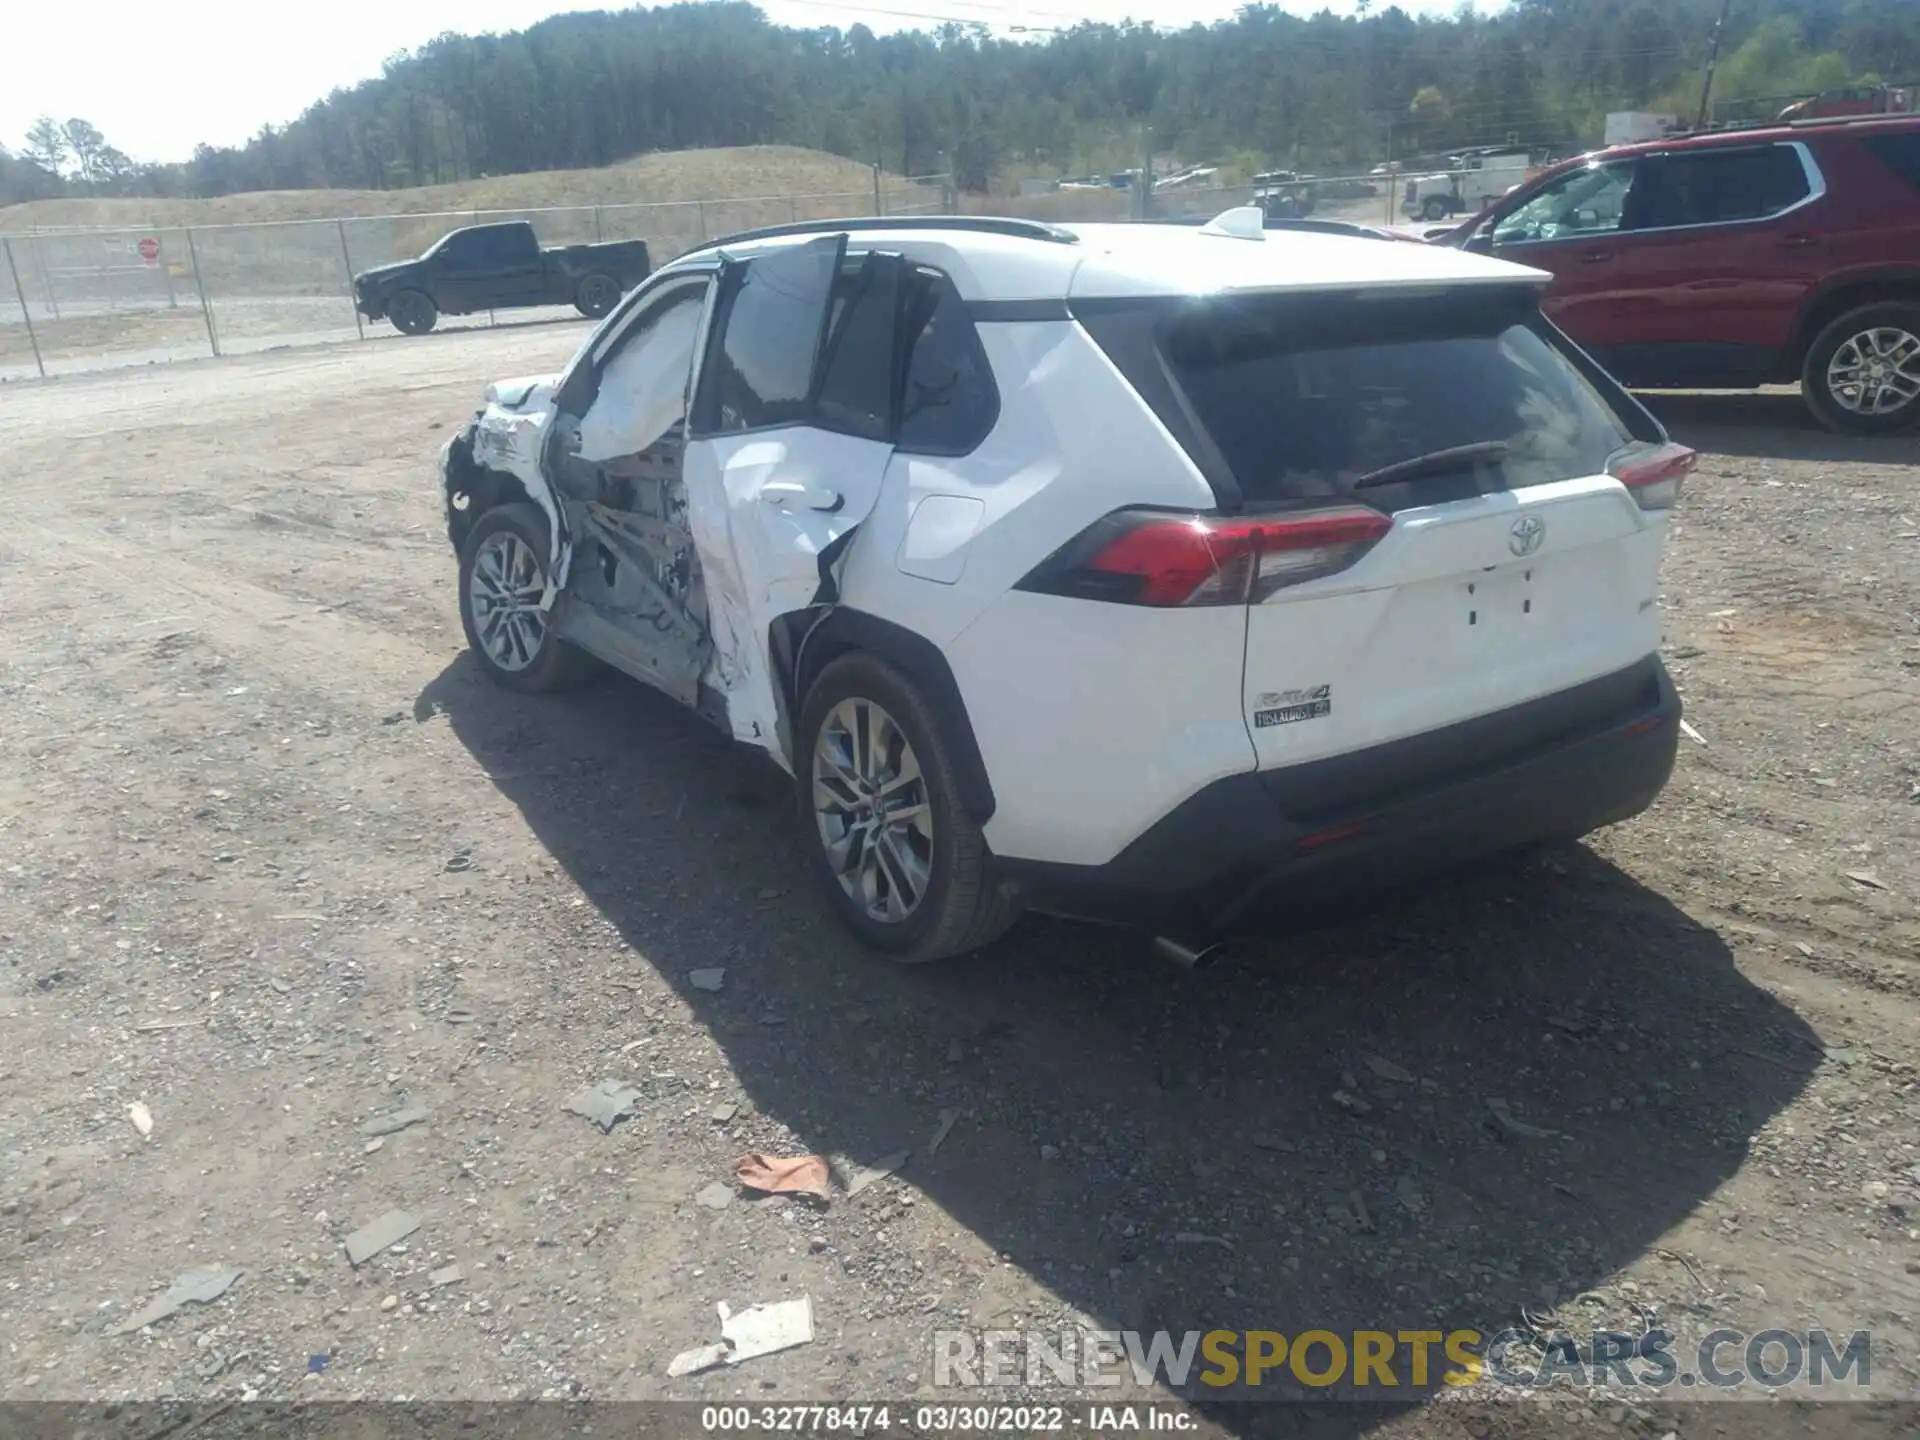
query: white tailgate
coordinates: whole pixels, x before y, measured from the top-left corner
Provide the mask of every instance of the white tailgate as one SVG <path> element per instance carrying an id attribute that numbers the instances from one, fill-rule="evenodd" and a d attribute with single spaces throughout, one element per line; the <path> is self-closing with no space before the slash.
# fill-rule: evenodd
<path id="1" fill-rule="evenodd" d="M 1620 482 L 1604 474 L 1401 511 L 1391 532 L 1352 569 L 1321 581 L 1282 590 L 1250 610 L 1245 687 L 1247 718 L 1262 769 L 1294 764 L 1392 741 L 1519 704 L 1625 668 L 1658 648 L 1656 585 L 1665 514 L 1642 512 Z"/>

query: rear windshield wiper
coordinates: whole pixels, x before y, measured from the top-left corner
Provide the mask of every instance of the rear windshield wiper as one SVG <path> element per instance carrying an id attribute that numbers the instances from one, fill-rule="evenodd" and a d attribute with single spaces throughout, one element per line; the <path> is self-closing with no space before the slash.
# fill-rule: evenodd
<path id="1" fill-rule="evenodd" d="M 1351 484 L 1353 490 L 1409 481 L 1429 475 L 1447 473 L 1469 468 L 1478 463 L 1493 463 L 1505 459 L 1511 451 L 1510 443 L 1503 441 L 1489 441 L 1450 447 L 1410 458 L 1361 475 Z"/>

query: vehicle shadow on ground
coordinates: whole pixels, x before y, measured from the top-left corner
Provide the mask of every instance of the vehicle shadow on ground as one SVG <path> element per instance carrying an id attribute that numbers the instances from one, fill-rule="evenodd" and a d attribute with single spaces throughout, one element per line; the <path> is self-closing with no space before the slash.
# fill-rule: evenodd
<path id="1" fill-rule="evenodd" d="M 1915 433 L 1878 437 L 1843 436 L 1824 429 L 1807 409 L 1798 394 L 1756 393 L 1649 393 L 1639 397 L 1669 429 L 1674 439 L 1704 453 L 1759 458 L 1837 463 L 1910 464 L 1914 455 Z"/>
<path id="2" fill-rule="evenodd" d="M 1820 1052 L 1805 1023 L 1738 973 L 1722 940 L 1582 846 L 1431 883 L 1415 898 L 1310 932 L 1272 933 L 1198 975 L 1151 958 L 1136 935 L 1032 919 L 984 955 L 932 967 L 895 967 L 852 944 L 808 886 L 786 778 L 659 696 L 615 677 L 565 697 L 521 697 L 492 688 L 464 655 L 421 693 L 415 714 L 440 714 L 588 897 L 711 1028 L 752 1104 L 820 1153 L 916 1151 L 903 1179 L 1092 1326 L 1145 1330 L 1494 1330 L 1553 1307 L 1578 1324 L 1576 1297 L 1640 1257 L 1736 1171 L 1756 1131 L 1800 1093 Z M 991 1267 L 939 1301 L 895 1316 L 906 1327 L 1036 1324 L 1058 1335 L 1064 1315 L 1015 1319 L 1004 1269 Z M 1234 1405 L 1194 1385 L 1198 1404 L 1233 1432 L 1307 1425 L 1307 1412 Z M 1313 1434 L 1364 1434 L 1418 1396 L 1318 1411 Z M 692 990 L 688 970 L 722 964 L 728 972 L 721 994 Z M 944 1108 L 958 1117 L 937 1155 L 925 1154 Z M 929 1255 L 924 1285 L 934 1295 L 952 1280 Z M 1489 1098 L 1527 1128 L 1504 1127 Z"/>

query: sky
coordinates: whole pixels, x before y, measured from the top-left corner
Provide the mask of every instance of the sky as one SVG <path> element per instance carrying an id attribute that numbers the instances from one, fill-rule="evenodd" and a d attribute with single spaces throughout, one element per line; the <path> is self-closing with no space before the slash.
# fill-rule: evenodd
<path id="1" fill-rule="evenodd" d="M 386 57 L 450 30 L 466 33 L 513 30 L 571 8 L 619 9 L 619 0 L 579 7 L 543 4 L 541 0 L 331 0 L 264 6 L 239 0 L 90 0 L 73 16 L 59 5 L 22 3 L 11 7 L 5 28 L 10 63 L 0 89 L 0 143 L 18 153 L 24 133 L 38 115 L 88 119 L 119 149 L 140 161 L 183 161 L 199 142 L 235 146 L 267 124 L 287 123 L 327 92 L 379 74 Z M 862 0 L 760 0 L 773 22 L 796 27 L 865 24 L 877 31 L 932 27 L 944 19 L 979 19 L 1003 35 L 1019 26 L 1036 33 L 1086 20 L 1113 22 L 1130 18 L 1169 26 L 1224 18 L 1239 7 L 1235 0 Z M 1288 11 L 1351 13 L 1355 0 L 1279 0 Z M 1398 0 L 1411 13 L 1451 12 L 1457 0 Z"/>

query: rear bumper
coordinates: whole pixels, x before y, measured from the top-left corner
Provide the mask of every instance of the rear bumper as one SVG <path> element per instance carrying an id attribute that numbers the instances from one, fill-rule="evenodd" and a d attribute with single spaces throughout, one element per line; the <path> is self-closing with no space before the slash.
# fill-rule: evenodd
<path id="1" fill-rule="evenodd" d="M 1290 769 L 1230 776 L 1197 792 L 1104 866 L 1081 866 L 1001 859 L 995 864 L 1037 911 L 1144 925 L 1187 936 L 1219 935 L 1268 910 L 1306 909 L 1347 901 L 1530 842 L 1574 838 L 1640 813 L 1655 799 L 1671 775 L 1678 741 L 1681 701 L 1657 656 L 1632 667 L 1552 696 L 1409 739 Z"/>

